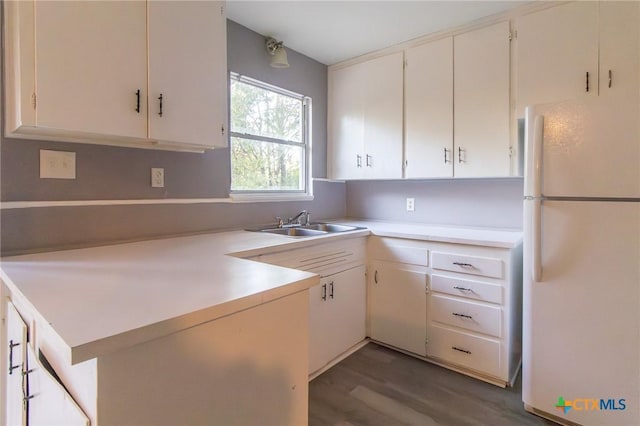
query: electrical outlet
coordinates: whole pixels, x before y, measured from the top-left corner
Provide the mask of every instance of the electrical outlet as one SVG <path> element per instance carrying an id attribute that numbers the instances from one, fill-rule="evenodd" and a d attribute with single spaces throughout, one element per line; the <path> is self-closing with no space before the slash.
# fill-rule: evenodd
<path id="1" fill-rule="evenodd" d="M 40 150 L 40 178 L 67 179 L 76 179 L 76 153 L 74 152 L 44 150 Z"/>
<path id="2" fill-rule="evenodd" d="M 162 188 L 165 186 L 164 183 L 164 168 L 151 168 L 151 186 L 155 188 Z"/>
<path id="3" fill-rule="evenodd" d="M 406 201 L 406 208 L 407 212 L 413 212 L 415 209 L 415 199 L 413 198 L 407 198 Z"/>

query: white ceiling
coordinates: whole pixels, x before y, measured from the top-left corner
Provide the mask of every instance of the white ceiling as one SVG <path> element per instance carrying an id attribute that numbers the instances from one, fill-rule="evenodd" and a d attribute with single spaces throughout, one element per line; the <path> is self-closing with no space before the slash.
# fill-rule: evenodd
<path id="1" fill-rule="evenodd" d="M 374 1 L 343 1 L 317 0 L 277 1 L 264 0 L 260 1 L 227 0 L 227 18 L 266 36 L 271 36 L 284 41 L 285 46 L 304 54 L 322 63 L 329 65 L 421 36 L 463 24 L 522 5 L 527 0 L 505 1 L 464 1 L 460 0 L 438 1 Z"/>

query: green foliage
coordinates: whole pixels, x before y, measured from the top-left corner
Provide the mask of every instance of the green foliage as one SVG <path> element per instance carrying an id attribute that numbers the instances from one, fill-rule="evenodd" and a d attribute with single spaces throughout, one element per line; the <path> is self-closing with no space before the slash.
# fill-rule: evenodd
<path id="1" fill-rule="evenodd" d="M 241 134 L 267 137 L 301 144 L 295 145 L 263 141 L 235 136 L 231 139 L 232 190 L 304 190 L 303 170 L 304 166 L 304 159 L 302 119 L 303 112 L 301 100 L 286 96 L 244 83 L 232 80 L 231 85 L 231 131 L 236 134 Z"/>

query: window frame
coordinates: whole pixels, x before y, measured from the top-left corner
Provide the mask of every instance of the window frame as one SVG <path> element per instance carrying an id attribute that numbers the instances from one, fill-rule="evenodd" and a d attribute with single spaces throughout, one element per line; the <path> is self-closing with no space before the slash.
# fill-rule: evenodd
<path id="1" fill-rule="evenodd" d="M 311 117 L 312 99 L 308 96 L 297 93 L 262 81 L 233 72 L 229 72 L 229 149 L 230 179 L 229 195 L 232 199 L 240 201 L 245 200 L 249 201 L 302 200 L 313 200 L 311 170 Z M 233 160 L 231 152 L 232 148 L 232 141 L 233 137 L 259 142 L 273 143 L 291 146 L 301 147 L 303 158 L 300 171 L 303 189 L 251 190 L 233 190 Z M 235 81 L 295 99 L 301 102 L 301 142 L 233 131 L 231 125 L 232 121 L 231 112 L 231 81 Z"/>

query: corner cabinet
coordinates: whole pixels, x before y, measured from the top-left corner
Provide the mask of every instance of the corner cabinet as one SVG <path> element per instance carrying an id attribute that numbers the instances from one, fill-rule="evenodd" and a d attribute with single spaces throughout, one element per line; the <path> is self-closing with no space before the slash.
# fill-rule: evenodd
<path id="1" fill-rule="evenodd" d="M 251 259 L 262 262 L 317 273 L 321 277 L 319 285 L 309 288 L 309 376 L 313 378 L 340 360 L 366 338 L 365 326 L 366 320 L 366 279 L 365 275 L 366 243 L 364 237 L 354 237 L 300 248 L 262 254 Z"/>
<path id="2" fill-rule="evenodd" d="M 227 99 L 226 52 L 226 21 L 223 2 L 163 2 L 147 1 L 112 2 L 8 1 L 5 12 L 5 75 L 7 104 L 6 113 L 6 136 L 183 150 L 196 150 L 226 146 Z"/>
<path id="3" fill-rule="evenodd" d="M 402 177 L 403 111 L 403 53 L 399 52 L 356 64 L 329 70 L 328 124 L 329 128 L 328 150 L 329 174 L 334 179 L 393 179 Z"/>

